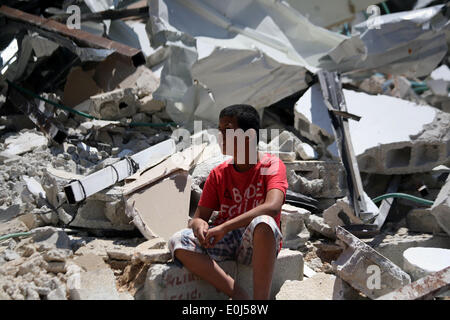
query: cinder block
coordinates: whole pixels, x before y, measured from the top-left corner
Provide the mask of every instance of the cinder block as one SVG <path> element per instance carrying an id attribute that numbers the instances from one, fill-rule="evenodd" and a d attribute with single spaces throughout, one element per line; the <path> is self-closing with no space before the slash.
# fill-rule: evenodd
<path id="1" fill-rule="evenodd" d="M 340 198 L 346 196 L 346 185 L 345 170 L 341 162 L 333 161 L 296 161 L 289 163 L 285 163 L 286 167 L 287 178 L 290 190 L 309 196 L 316 198 Z"/>

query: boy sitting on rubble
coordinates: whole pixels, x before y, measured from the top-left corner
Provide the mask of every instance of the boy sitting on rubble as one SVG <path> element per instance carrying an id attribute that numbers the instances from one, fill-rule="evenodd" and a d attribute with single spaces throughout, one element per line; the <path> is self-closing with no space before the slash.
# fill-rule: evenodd
<path id="1" fill-rule="evenodd" d="M 253 299 L 269 299 L 275 260 L 281 248 L 280 214 L 287 188 L 286 169 L 280 158 L 266 154 L 258 154 L 257 147 L 259 128 L 259 115 L 253 107 L 246 105 L 233 105 L 222 110 L 219 116 L 219 130 L 222 136 L 222 152 L 233 157 L 212 169 L 205 183 L 202 194 L 193 218 L 189 223 L 189 227 L 178 232 L 169 240 L 169 248 L 176 263 L 184 265 L 189 271 L 197 275 L 233 299 L 249 299 L 247 294 L 216 262 L 226 260 L 236 260 L 241 264 L 253 265 Z M 213 211 L 220 211 L 210 227 L 208 223 Z M 238 143 L 237 134 L 245 132 L 245 143 Z"/>

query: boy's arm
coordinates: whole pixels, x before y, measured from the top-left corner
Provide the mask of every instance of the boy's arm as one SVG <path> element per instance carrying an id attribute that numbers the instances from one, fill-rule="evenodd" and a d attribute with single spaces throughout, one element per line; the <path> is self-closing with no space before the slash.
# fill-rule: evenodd
<path id="1" fill-rule="evenodd" d="M 220 225 L 210 229 L 207 231 L 205 241 L 205 247 L 212 247 L 225 236 L 225 234 L 231 231 L 242 227 L 246 227 L 255 217 L 262 215 L 268 215 L 274 217 L 279 213 L 284 202 L 285 198 L 283 191 L 276 189 L 270 189 L 267 193 L 266 198 L 264 203 L 248 211 L 225 222 Z"/>

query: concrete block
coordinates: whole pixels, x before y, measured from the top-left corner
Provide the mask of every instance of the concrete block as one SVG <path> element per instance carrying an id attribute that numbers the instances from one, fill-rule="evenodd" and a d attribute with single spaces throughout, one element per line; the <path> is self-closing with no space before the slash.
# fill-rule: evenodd
<path id="1" fill-rule="evenodd" d="M 136 259 L 140 260 L 141 262 L 148 263 L 164 263 L 169 261 L 172 257 L 170 251 L 166 248 L 162 249 L 152 249 L 140 250 L 136 252 L 135 253 Z"/>
<path id="2" fill-rule="evenodd" d="M 341 162 L 333 161 L 294 161 L 296 162 L 286 163 L 286 170 L 287 178 L 290 190 L 315 198 L 340 198 L 346 196 L 346 185 L 345 170 Z"/>
<path id="3" fill-rule="evenodd" d="M 226 295 L 218 291 L 205 281 L 191 273 L 185 268 L 181 268 L 172 263 L 166 264 L 154 264 L 150 266 L 145 283 L 145 298 L 151 300 L 218 300 L 229 299 Z M 274 298 L 276 294 L 286 280 L 303 280 L 303 258 L 300 252 L 286 249 L 282 249 L 277 258 L 272 284 L 271 297 Z M 238 264 L 234 261 L 224 261 L 219 263 L 226 273 L 235 279 L 241 287 L 245 289 L 251 297 L 253 294 L 253 289 L 252 267 Z"/>
<path id="4" fill-rule="evenodd" d="M 309 239 L 310 235 L 309 231 L 305 228 L 305 220 L 307 220 L 310 214 L 310 212 L 304 209 L 300 208 L 288 204 L 284 204 L 282 208 L 281 215 L 281 231 L 283 235 L 283 247 L 291 249 L 297 249 L 305 244 Z"/>
<path id="5" fill-rule="evenodd" d="M 119 300 L 119 295 L 116 288 L 114 274 L 111 269 L 99 269 L 92 271 L 79 273 L 73 275 L 69 278 L 67 283 L 71 300 Z"/>
<path id="6" fill-rule="evenodd" d="M 324 221 L 324 218 L 316 215 L 311 214 L 307 220 L 306 221 L 306 226 L 309 230 L 320 234 L 326 237 L 331 239 L 335 239 L 336 237 L 335 233 L 335 229 L 329 225 Z"/>
<path id="7" fill-rule="evenodd" d="M 434 248 L 414 247 L 416 248 L 410 248 L 404 251 L 403 255 L 404 261 L 404 269 L 407 273 L 411 275 L 412 280 L 415 281 L 419 279 L 428 275 L 446 268 L 450 266 L 450 249 Z"/>
<path id="8" fill-rule="evenodd" d="M 145 293 L 145 298 L 149 300 L 223 300 L 228 298 L 226 295 L 220 292 L 208 283 L 190 272 L 185 267 L 181 268 L 172 263 L 167 264 L 154 264 L 149 268 L 144 287 Z M 235 279 L 237 272 L 237 264 L 233 261 L 226 261 L 218 263 L 226 272 Z"/>
<path id="9" fill-rule="evenodd" d="M 347 231 L 341 227 L 337 227 L 336 232 L 337 238 L 341 240 L 345 243 L 346 247 L 337 260 L 332 262 L 333 268 L 337 275 L 347 282 L 354 288 L 363 293 L 369 298 L 374 299 L 412 282 L 410 276 L 393 263 Z"/>
<path id="10" fill-rule="evenodd" d="M 347 225 L 352 224 L 363 224 L 362 220 L 356 216 L 353 208 L 351 207 L 347 197 L 335 201 L 337 202 L 323 212 L 323 218 L 324 222 L 332 228 L 339 226 Z"/>
<path id="11" fill-rule="evenodd" d="M 446 181 L 445 185 L 441 189 L 438 195 L 431 208 L 431 214 L 435 217 L 437 222 L 446 233 L 450 235 L 450 175 Z"/>

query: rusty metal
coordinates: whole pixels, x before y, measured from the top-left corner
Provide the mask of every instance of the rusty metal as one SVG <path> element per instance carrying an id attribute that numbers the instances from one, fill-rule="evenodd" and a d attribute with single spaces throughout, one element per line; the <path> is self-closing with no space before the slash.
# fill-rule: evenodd
<path id="1" fill-rule="evenodd" d="M 69 38 L 73 41 L 82 46 L 93 48 L 114 50 L 118 54 L 131 59 L 136 67 L 145 63 L 145 58 L 141 50 L 101 37 L 92 34 L 81 30 L 68 28 L 66 25 L 53 20 L 40 17 L 3 5 L 0 8 L 0 16 L 3 16 L 24 26 L 34 26 L 37 32 L 43 31 L 44 35 L 49 32 L 56 33 L 65 37 Z"/>
<path id="2" fill-rule="evenodd" d="M 403 287 L 383 296 L 378 298 L 378 300 L 426 300 L 431 299 L 436 296 L 446 291 L 450 290 L 450 266 L 442 270 L 428 275 L 410 284 Z"/>

